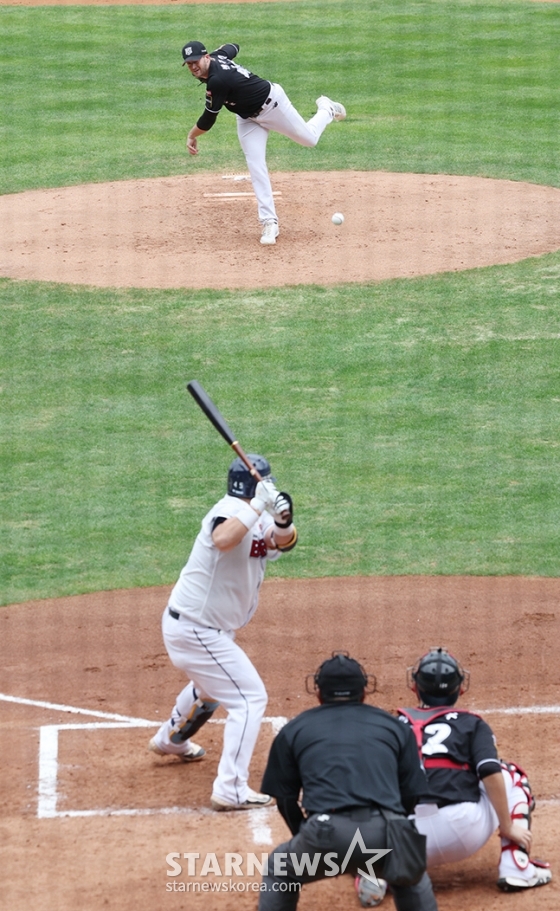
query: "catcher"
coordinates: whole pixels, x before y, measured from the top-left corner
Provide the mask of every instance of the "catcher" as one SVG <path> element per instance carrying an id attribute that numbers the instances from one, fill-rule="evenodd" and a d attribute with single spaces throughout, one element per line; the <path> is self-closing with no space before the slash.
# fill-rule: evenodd
<path id="1" fill-rule="evenodd" d="M 497 885 L 504 892 L 521 891 L 550 883 L 552 876 L 549 864 L 529 858 L 532 841 L 530 820 L 535 801 L 525 772 L 515 764 L 501 761 L 497 755 L 495 738 L 489 725 L 479 716 L 467 710 L 453 708 L 458 698 L 468 689 L 469 674 L 445 648 L 428 651 L 407 673 L 407 684 L 419 699 L 420 707 L 399 709 L 399 719 L 414 731 L 435 803 L 416 806 L 415 814 L 416 828 L 427 837 L 427 867 L 466 859 L 480 849 L 498 828 L 502 840 Z M 362 907 L 376 907 L 383 900 L 387 887 L 382 880 L 379 888 L 359 876 L 355 884 Z"/>

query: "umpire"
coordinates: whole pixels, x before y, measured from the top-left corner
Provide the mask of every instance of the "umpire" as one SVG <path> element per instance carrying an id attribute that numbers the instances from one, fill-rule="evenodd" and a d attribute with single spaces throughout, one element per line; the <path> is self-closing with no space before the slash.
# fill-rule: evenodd
<path id="1" fill-rule="evenodd" d="M 346 872 L 354 875 L 361 868 L 389 879 L 385 867 L 387 841 L 386 818 L 405 817 L 429 791 L 425 774 L 420 763 L 416 742 L 411 730 L 385 711 L 364 703 L 369 678 L 360 664 L 345 653 L 333 653 L 332 657 L 323 662 L 314 676 L 314 690 L 321 704 L 298 715 L 284 726 L 273 742 L 262 782 L 262 790 L 276 797 L 278 808 L 292 833 L 292 838 L 275 849 L 268 859 L 268 871 L 263 875 L 258 911 L 295 911 L 303 884 Z M 420 881 L 412 886 L 390 885 L 397 911 L 438 911 L 430 880 L 425 870 Z M 377 854 L 385 855 L 375 862 Z"/>

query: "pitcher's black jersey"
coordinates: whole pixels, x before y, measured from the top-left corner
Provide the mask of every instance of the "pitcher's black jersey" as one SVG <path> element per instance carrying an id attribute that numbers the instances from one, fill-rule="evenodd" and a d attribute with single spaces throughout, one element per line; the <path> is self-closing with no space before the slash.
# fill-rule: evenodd
<path id="1" fill-rule="evenodd" d="M 479 716 L 470 712 L 448 706 L 433 708 L 398 708 L 400 721 L 411 726 L 415 734 L 432 793 L 438 806 L 464 802 L 478 802 L 480 798 L 479 781 L 488 775 L 501 771 L 501 765 L 497 754 L 495 738 L 489 725 Z"/>
<path id="2" fill-rule="evenodd" d="M 234 44 L 225 44 L 209 55 L 212 59 L 207 78 L 199 81 L 206 83 L 206 109 L 197 122 L 198 128 L 207 132 L 213 125 L 222 106 L 245 119 L 256 115 L 265 103 L 270 93 L 271 83 L 262 79 L 245 68 L 232 61 L 239 51 L 239 46 Z"/>

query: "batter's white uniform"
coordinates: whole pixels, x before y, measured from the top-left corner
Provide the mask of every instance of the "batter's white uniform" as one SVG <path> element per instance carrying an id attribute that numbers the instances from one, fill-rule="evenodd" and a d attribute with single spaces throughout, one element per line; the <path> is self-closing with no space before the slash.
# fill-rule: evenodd
<path id="1" fill-rule="evenodd" d="M 219 701 L 227 711 L 222 754 L 212 793 L 231 804 L 240 804 L 247 800 L 249 765 L 267 702 L 265 687 L 253 664 L 234 640 L 236 630 L 247 624 L 255 612 L 267 561 L 277 559 L 281 552 L 267 550 L 264 540 L 265 530 L 274 523 L 271 515 L 263 513 L 237 546 L 226 552 L 218 550 L 211 539 L 216 518 L 230 518 L 247 509 L 247 503 L 238 498 L 226 495 L 205 516 L 188 561 L 173 589 L 162 619 L 162 630 L 165 645 L 172 663 L 192 678 L 178 697 L 170 719 L 161 726 L 155 737 L 156 744 L 163 752 L 181 754 L 189 745 L 188 741 L 179 746 L 170 742 L 170 736 L 179 719 L 188 717 L 197 698 Z M 169 609 L 180 616 L 175 620 Z"/>

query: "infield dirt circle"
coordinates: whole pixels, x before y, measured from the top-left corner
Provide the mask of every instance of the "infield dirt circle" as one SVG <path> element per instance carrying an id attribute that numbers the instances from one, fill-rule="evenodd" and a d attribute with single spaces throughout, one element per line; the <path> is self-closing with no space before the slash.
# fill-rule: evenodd
<path id="1" fill-rule="evenodd" d="M 196 737 L 208 752 L 203 761 L 190 765 L 148 753 L 146 744 L 185 681 L 166 658 L 159 621 L 169 590 L 147 589 L 81 596 L 11 606 L 0 611 L 0 633 L 4 658 L 0 674 L 0 731 L 4 772 L 0 781 L 0 819 L 3 903 L 12 911 L 81 911 L 203 908 L 221 911 L 256 909 L 258 876 L 187 875 L 167 876 L 169 853 L 214 853 L 223 871 L 225 853 L 267 853 L 288 834 L 275 808 L 236 814 L 214 814 L 208 802 L 221 751 L 223 712 Z M 204 174 L 26 192 L 0 197 L 0 276 L 115 287 L 178 288 L 262 288 L 289 284 L 366 282 L 513 262 L 560 248 L 560 190 L 535 185 L 477 178 L 368 172 L 272 174 L 282 232 L 275 248 L 260 248 L 255 201 L 245 174 Z M 389 710 L 412 700 L 405 686 L 405 667 L 431 646 L 445 643 L 472 672 L 471 689 L 460 704 L 483 713 L 497 734 L 500 754 L 527 768 L 538 802 L 534 818 L 535 854 L 553 862 L 553 884 L 524 894 L 502 895 L 495 887 L 499 842 L 497 836 L 471 860 L 431 870 L 440 911 L 556 911 L 560 906 L 560 773 L 558 767 L 560 736 L 560 580 L 552 578 L 408 577 L 265 581 L 257 616 L 237 637 L 263 677 L 270 699 L 252 766 L 251 786 L 258 788 L 274 730 L 286 719 L 315 703 L 304 689 L 304 680 L 333 649 L 346 649 L 378 677 L 378 692 L 369 700 Z M 350 877 L 305 887 L 299 911 L 359 909 Z M 343 211 L 345 223 L 335 228 L 330 215 Z M 233 882 L 236 891 L 202 891 Z"/>
<path id="2" fill-rule="evenodd" d="M 261 247 L 255 200 L 247 175 L 241 174 L 201 174 L 30 191 L 0 197 L 0 222 L 5 228 L 0 239 L 0 276 L 111 287 L 248 289 L 301 284 L 332 284 L 417 276 L 513 262 L 560 248 L 560 189 L 530 184 L 472 177 L 375 172 L 304 172 L 272 174 L 281 234 L 274 247 Z M 333 212 L 343 212 L 344 224 L 336 227 L 331 220 Z"/>

